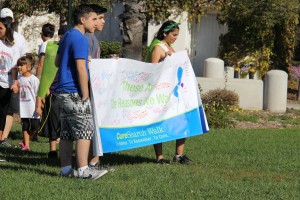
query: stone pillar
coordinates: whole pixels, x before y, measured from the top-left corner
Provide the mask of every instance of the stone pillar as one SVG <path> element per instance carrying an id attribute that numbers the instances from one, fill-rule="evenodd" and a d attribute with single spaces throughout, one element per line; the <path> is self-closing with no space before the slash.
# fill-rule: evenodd
<path id="1" fill-rule="evenodd" d="M 286 112 L 287 100 L 287 92 L 288 78 L 288 74 L 285 72 L 281 70 L 271 70 L 266 74 L 264 84 L 264 110 L 267 110 L 271 112 L 278 113 L 284 113 Z"/>
<path id="2" fill-rule="evenodd" d="M 204 69 L 203 76 L 209 78 L 224 78 L 224 61 L 220 59 L 216 58 L 209 58 L 204 61 Z"/>

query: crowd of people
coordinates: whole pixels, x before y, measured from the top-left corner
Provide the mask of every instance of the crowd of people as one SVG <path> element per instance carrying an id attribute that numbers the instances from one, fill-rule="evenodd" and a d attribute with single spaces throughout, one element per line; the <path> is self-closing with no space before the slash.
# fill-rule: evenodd
<path id="1" fill-rule="evenodd" d="M 0 146 L 9 147 L 8 136 L 13 123 L 13 113 L 19 113 L 22 124 L 23 140 L 19 144 L 22 151 L 30 151 L 30 140 L 38 134 L 49 138 L 50 149 L 48 155 L 49 159 L 60 159 L 60 175 L 66 177 L 76 177 L 93 180 L 97 179 L 109 172 L 114 171 L 114 168 L 101 165 L 99 156 L 93 154 L 91 141 L 95 138 L 93 114 L 90 99 L 88 67 L 91 58 L 100 58 L 101 52 L 98 41 L 94 33 L 103 29 L 105 22 L 104 14 L 107 9 L 95 4 L 81 4 L 73 10 L 73 28 L 69 25 L 62 25 L 58 31 L 58 41 L 53 40 L 55 27 L 51 22 L 43 25 L 41 32 L 42 43 L 38 52 L 38 62 L 35 74 L 30 71 L 35 67 L 35 57 L 28 49 L 24 37 L 18 33 L 14 31 L 14 19 L 13 12 L 8 8 L 2 8 L 0 15 L 0 46 L 1 50 L 0 81 Z M 175 52 L 172 46 L 179 34 L 179 23 L 172 21 L 166 21 L 161 27 L 151 44 L 149 52 L 146 58 L 146 62 L 157 63 L 163 61 L 165 57 Z M 185 139 L 176 140 L 175 155 L 172 161 L 184 164 L 191 164 L 193 161 L 183 154 Z M 162 144 L 154 144 L 157 164 L 171 164 L 168 160 L 163 159 Z M 75 152 L 77 164 L 77 170 L 72 169 L 73 140 L 76 147 Z M 58 157 L 56 146 L 59 142 L 59 155 Z"/>

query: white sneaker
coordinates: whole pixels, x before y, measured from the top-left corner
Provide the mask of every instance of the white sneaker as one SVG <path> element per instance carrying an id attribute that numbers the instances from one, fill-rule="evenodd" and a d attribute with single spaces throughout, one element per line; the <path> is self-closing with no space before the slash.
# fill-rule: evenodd
<path id="1" fill-rule="evenodd" d="M 84 170 L 82 175 L 78 177 L 84 179 L 95 180 L 101 177 L 107 173 L 109 172 L 106 170 L 98 170 L 93 168 L 89 168 L 88 166 L 88 168 Z"/>

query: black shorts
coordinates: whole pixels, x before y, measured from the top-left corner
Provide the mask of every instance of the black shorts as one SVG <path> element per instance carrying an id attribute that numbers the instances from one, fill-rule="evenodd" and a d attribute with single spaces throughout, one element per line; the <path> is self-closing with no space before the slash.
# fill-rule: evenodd
<path id="1" fill-rule="evenodd" d="M 19 113 L 19 93 L 14 93 L 12 92 L 9 104 L 8 106 L 7 115 L 9 115 L 13 116 L 13 114 Z"/>
<path id="2" fill-rule="evenodd" d="M 61 128 L 60 111 L 60 106 L 56 96 L 52 94 L 49 94 L 45 99 L 45 104 L 43 110 L 42 118 L 41 120 L 39 134 L 40 136 L 49 138 L 51 140 L 55 140 L 60 137 Z"/>
<path id="3" fill-rule="evenodd" d="M 39 128 L 40 119 L 28 118 L 21 118 L 22 124 L 22 131 L 26 131 L 30 134 L 28 135 L 33 135 L 37 133 Z"/>

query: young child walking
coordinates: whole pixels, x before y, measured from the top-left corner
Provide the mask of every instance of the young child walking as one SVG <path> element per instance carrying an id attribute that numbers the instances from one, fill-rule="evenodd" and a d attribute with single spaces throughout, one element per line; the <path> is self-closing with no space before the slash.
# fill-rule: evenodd
<path id="1" fill-rule="evenodd" d="M 24 138 L 20 145 L 23 151 L 30 151 L 30 136 L 33 136 L 38 130 L 39 121 L 39 117 L 35 111 L 36 98 L 39 85 L 39 79 L 31 73 L 35 62 L 35 58 L 33 54 L 28 53 L 18 59 L 17 64 L 19 71 L 20 75 L 18 79 L 19 88 L 20 108 L 20 116 L 22 124 L 22 129 Z"/>

